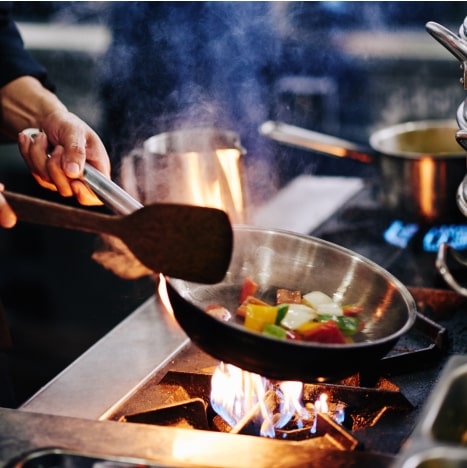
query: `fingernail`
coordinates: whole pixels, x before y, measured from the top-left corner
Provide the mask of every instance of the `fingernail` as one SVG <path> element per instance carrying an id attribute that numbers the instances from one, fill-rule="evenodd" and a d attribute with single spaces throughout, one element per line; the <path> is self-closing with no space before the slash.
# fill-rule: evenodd
<path id="1" fill-rule="evenodd" d="M 71 177 L 79 176 L 80 174 L 80 168 L 78 164 L 74 162 L 69 162 L 71 163 L 67 163 L 65 167 L 65 171 L 68 176 Z"/>
<path id="2" fill-rule="evenodd" d="M 18 135 L 18 141 L 20 144 L 24 144 L 29 137 L 25 134 L 22 132 L 21 131 Z"/>

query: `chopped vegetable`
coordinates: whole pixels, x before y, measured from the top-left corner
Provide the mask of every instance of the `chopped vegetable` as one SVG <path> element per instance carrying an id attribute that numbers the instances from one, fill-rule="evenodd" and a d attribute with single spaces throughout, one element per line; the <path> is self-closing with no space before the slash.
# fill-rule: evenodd
<path id="1" fill-rule="evenodd" d="M 344 316 L 354 316 L 358 315 L 363 312 L 363 307 L 361 306 L 351 305 L 347 305 L 342 307 Z"/>
<path id="2" fill-rule="evenodd" d="M 289 329 L 295 330 L 305 323 L 314 320 L 317 316 L 315 311 L 311 308 L 306 305 L 302 304 L 289 304 L 287 312 L 285 316 L 282 320 L 281 325 Z"/>
<path id="3" fill-rule="evenodd" d="M 247 306 L 250 304 L 269 306 L 269 304 L 259 299 L 254 296 L 248 296 L 238 308 L 236 312 L 238 316 L 245 317 L 246 315 L 247 310 Z"/>
<path id="4" fill-rule="evenodd" d="M 359 331 L 361 327 L 362 322 L 358 318 L 347 316 L 338 316 L 336 322 L 339 328 L 344 335 L 349 336 L 353 335 Z"/>
<path id="5" fill-rule="evenodd" d="M 222 306 L 213 304 L 214 305 L 211 305 L 206 308 L 206 312 L 219 320 L 228 321 L 231 319 L 232 315 L 230 311 L 226 308 Z"/>
<path id="6" fill-rule="evenodd" d="M 336 303 L 335 302 L 331 302 L 329 303 L 324 303 L 318 304 L 316 308 L 316 312 L 320 315 L 332 315 L 339 316 L 343 315 L 343 311 L 340 306 Z"/>
<path id="7" fill-rule="evenodd" d="M 319 305 L 324 304 L 333 303 L 333 301 L 331 297 L 320 291 L 313 291 L 304 295 L 302 299 L 303 303 L 315 309 L 317 309 Z"/>
<path id="8" fill-rule="evenodd" d="M 237 317 L 243 318 L 245 328 L 272 337 L 284 340 L 307 341 L 331 344 L 346 344 L 353 336 L 364 328 L 364 321 L 357 316 L 363 312 L 362 306 L 350 305 L 341 306 L 328 295 L 321 291 L 311 291 L 302 296 L 301 292 L 282 288 L 276 289 L 276 305 L 271 305 L 254 295 L 260 287 L 251 277 L 247 277 L 242 285 L 240 296 L 241 301 L 236 313 Z M 212 305 L 205 308 L 208 313 L 222 320 L 230 320 L 231 314 L 227 309 L 218 305 Z"/>
<path id="9" fill-rule="evenodd" d="M 316 322 L 316 326 L 312 327 L 305 331 L 301 333 L 302 338 L 307 341 L 311 341 L 315 342 L 331 344 L 345 344 L 346 342 L 344 337 L 337 324 L 334 320 L 329 320 L 325 322 L 317 323 Z"/>
<path id="10" fill-rule="evenodd" d="M 283 328 L 277 325 L 268 323 L 269 324 L 266 324 L 263 330 L 263 334 L 281 339 L 286 339 L 287 337 L 287 331 Z"/>
<path id="11" fill-rule="evenodd" d="M 255 331 L 262 332 L 266 324 L 275 324 L 277 319 L 278 311 L 278 306 L 268 306 L 252 304 L 248 304 L 245 319 L 245 328 Z"/>
<path id="12" fill-rule="evenodd" d="M 247 277 L 243 282 L 240 294 L 239 303 L 242 304 L 248 296 L 252 296 L 256 293 L 259 288 L 259 286 L 251 277 Z"/>

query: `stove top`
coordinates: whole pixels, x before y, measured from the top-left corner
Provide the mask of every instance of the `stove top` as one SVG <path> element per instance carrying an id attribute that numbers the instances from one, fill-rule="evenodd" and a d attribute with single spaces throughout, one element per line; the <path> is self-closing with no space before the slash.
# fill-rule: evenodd
<path id="1" fill-rule="evenodd" d="M 382 362 L 377 375 L 355 375 L 354 380 L 321 385 L 337 393 L 348 391 L 347 398 L 365 401 L 369 398 L 382 399 L 384 408 L 391 394 L 404 403 L 381 413 L 372 425 L 351 426 L 350 431 L 357 441 L 357 449 L 354 457 L 346 455 L 346 467 L 351 459 L 353 464 L 363 453 L 368 455 L 381 454 L 382 459 L 374 458 L 375 466 L 386 466 L 400 451 L 416 424 L 424 404 L 450 355 L 467 353 L 465 299 L 445 300 L 451 293 L 435 270 L 436 253 L 423 250 L 423 240 L 430 227 L 418 227 L 416 233 L 410 237 L 405 247 L 386 242 L 384 234 L 396 220 L 381 210 L 375 198 L 372 186 L 368 185 L 346 202 L 336 213 L 313 230 L 310 234 L 346 247 L 383 266 L 415 292 L 422 293 L 418 299 L 420 313 L 415 328 L 399 341 L 392 352 Z M 84 355 L 60 376 L 23 406 L 22 410 L 83 418 L 117 421 L 117 426 L 140 426 L 119 422 L 131 415 L 150 412 L 159 406 L 187 397 L 186 380 L 191 385 L 188 397 L 207 401 L 209 391 L 205 388 L 218 361 L 198 350 L 163 312 L 161 302 L 155 296 L 138 309 L 124 322 Z M 428 291 L 429 301 L 425 298 L 426 288 L 437 288 L 440 295 L 434 302 L 432 291 Z M 305 383 L 305 389 L 310 395 L 316 388 L 317 383 Z M 199 437 L 212 431 L 191 430 Z M 83 395 L 91 401 L 83 407 Z M 224 434 L 225 437 L 235 439 L 239 436 Z M 285 441 L 270 441 L 274 445 Z"/>

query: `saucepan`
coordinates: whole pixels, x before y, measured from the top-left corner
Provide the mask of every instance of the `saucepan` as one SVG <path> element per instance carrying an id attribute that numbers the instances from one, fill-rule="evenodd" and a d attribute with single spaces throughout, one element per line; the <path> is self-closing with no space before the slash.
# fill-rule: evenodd
<path id="1" fill-rule="evenodd" d="M 416 319 L 416 305 L 412 296 L 402 283 L 383 268 L 353 251 L 314 237 L 284 231 L 241 225 L 234 225 L 234 247 L 230 266 L 223 281 L 211 286 L 168 278 L 167 289 L 176 320 L 197 346 L 215 358 L 269 378 L 278 380 L 325 381 L 335 380 L 365 369 L 376 368 L 382 357 L 389 352 L 399 338 L 410 329 Z M 353 343 L 337 344 L 326 344 L 304 341 L 283 340 L 248 330 L 236 316 L 242 284 L 248 275 L 260 286 L 255 296 L 269 303 L 274 303 L 276 290 L 282 288 L 307 292 L 314 290 L 324 292 L 340 305 L 351 304 L 362 308 L 361 317 L 364 328 L 354 338 Z M 214 304 L 223 306 L 232 312 L 232 317 L 226 320 L 206 312 L 207 307 Z"/>
<path id="2" fill-rule="evenodd" d="M 456 141 L 457 124 L 454 120 L 428 120 L 407 122 L 383 128 L 371 134 L 368 147 L 338 138 L 279 122 L 267 121 L 260 128 L 260 133 L 278 142 L 337 157 L 350 158 L 368 164 L 376 164 L 379 177 L 379 194 L 382 204 L 387 210 L 403 220 L 429 224 L 452 220 L 459 216 L 456 200 L 457 190 L 465 173 L 466 163 L 466 153 Z"/>

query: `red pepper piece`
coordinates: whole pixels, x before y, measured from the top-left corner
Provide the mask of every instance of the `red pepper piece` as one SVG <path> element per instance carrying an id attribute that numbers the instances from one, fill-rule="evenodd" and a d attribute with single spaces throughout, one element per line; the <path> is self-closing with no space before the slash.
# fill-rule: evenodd
<path id="1" fill-rule="evenodd" d="M 317 324 L 317 326 L 311 328 L 301 333 L 303 340 L 308 341 L 331 344 L 345 344 L 346 342 L 344 336 L 338 327 L 337 323 L 333 320 L 328 320 L 328 321 Z"/>
<path id="2" fill-rule="evenodd" d="M 253 296 L 256 292 L 258 290 L 259 286 L 251 277 L 247 277 L 243 282 L 240 294 L 239 303 L 242 304 L 248 296 Z"/>
<path id="3" fill-rule="evenodd" d="M 350 316 L 352 317 L 358 315 L 363 312 L 363 306 L 349 305 L 343 307 L 343 314 L 346 316 Z"/>

